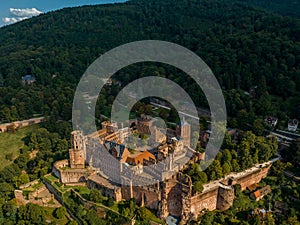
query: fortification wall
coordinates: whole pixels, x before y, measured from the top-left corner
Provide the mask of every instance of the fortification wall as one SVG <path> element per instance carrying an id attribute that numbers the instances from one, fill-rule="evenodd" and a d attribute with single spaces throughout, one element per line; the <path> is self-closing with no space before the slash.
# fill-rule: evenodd
<path id="1" fill-rule="evenodd" d="M 244 190 L 248 187 L 253 184 L 258 183 L 267 176 L 270 168 L 270 164 L 269 166 L 262 168 L 251 168 L 250 172 L 248 171 L 235 174 L 235 178 L 231 183 L 228 178 L 218 181 L 213 181 L 205 185 L 206 187 L 202 193 L 198 193 L 191 197 L 190 205 L 190 209 L 191 217 L 192 218 L 196 219 L 203 210 L 207 210 L 211 211 L 217 209 L 222 210 L 226 210 L 232 206 L 235 197 L 234 192 L 233 185 L 237 184 L 241 185 L 242 190 Z M 231 185 L 225 185 L 221 183 L 227 183 Z M 183 212 L 187 210 L 184 206 Z"/>
<path id="2" fill-rule="evenodd" d="M 86 182 L 86 175 L 87 177 L 89 173 L 88 169 L 72 169 L 68 167 L 70 165 L 69 164 L 68 160 L 61 160 L 56 162 L 55 161 L 53 168 L 52 167 L 52 172 L 55 176 L 59 178 L 62 183 L 66 184 L 73 183 L 77 183 Z"/>
<path id="3" fill-rule="evenodd" d="M 50 193 L 54 194 L 55 199 L 56 199 L 62 204 L 63 204 L 62 195 L 62 193 L 56 190 L 51 184 L 46 181 L 43 182 L 47 188 L 50 192 Z"/>
<path id="4" fill-rule="evenodd" d="M 215 210 L 217 207 L 217 200 L 219 188 L 218 186 L 215 187 L 205 192 L 199 193 L 191 198 L 191 212 L 196 218 L 200 213 L 200 212 L 206 209 L 210 211 Z"/>
<path id="5" fill-rule="evenodd" d="M 242 176 L 238 178 L 233 181 L 232 185 L 238 184 L 241 185 L 241 189 L 242 191 L 246 189 L 248 187 L 256 183 L 258 183 L 262 180 L 261 179 L 265 178 L 268 174 L 270 167 L 271 166 L 268 166 L 264 168 L 259 168 L 251 173 L 247 174 L 244 175 L 246 176 Z"/>
<path id="6" fill-rule="evenodd" d="M 3 132 L 7 132 L 7 131 L 10 126 L 14 126 L 15 128 L 19 128 L 24 127 L 35 124 L 41 123 L 45 121 L 45 117 L 41 117 L 37 118 L 34 118 L 26 120 L 21 121 L 17 121 L 10 123 L 0 124 L 0 133 Z"/>

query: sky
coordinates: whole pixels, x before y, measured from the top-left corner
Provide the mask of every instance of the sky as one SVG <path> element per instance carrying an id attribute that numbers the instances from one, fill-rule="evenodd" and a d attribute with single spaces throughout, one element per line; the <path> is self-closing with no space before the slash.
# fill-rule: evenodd
<path id="1" fill-rule="evenodd" d="M 47 12 L 67 7 L 79 6 L 86 5 L 101 4 L 119 2 L 123 2 L 126 0 L 0 0 L 0 26 L 8 25 L 24 19 L 25 19 Z"/>

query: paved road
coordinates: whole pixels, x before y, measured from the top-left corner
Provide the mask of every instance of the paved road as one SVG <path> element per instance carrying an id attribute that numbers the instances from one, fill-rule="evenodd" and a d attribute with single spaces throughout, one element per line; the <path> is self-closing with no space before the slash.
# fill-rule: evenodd
<path id="1" fill-rule="evenodd" d="M 210 114 L 209 110 L 205 110 L 197 107 L 198 113 L 203 116 L 208 117 L 210 117 Z M 170 110 L 171 108 L 168 106 L 162 105 L 157 103 L 151 102 L 149 103 L 152 104 L 154 106 Z M 178 114 L 185 115 L 183 116 L 189 117 L 195 119 L 200 119 L 196 116 L 194 116 L 190 114 L 180 111 L 178 111 Z"/>

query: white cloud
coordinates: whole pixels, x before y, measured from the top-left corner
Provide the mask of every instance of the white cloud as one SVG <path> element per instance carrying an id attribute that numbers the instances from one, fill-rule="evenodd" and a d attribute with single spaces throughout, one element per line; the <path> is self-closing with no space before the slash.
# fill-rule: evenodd
<path id="1" fill-rule="evenodd" d="M 2 18 L 2 21 L 5 23 L 10 23 L 17 22 L 17 18 L 13 18 L 5 17 L 6 18 Z"/>
<path id="2" fill-rule="evenodd" d="M 6 17 L 2 18 L 2 21 L 6 24 L 10 24 L 23 20 L 29 18 L 27 17 Z"/>
<path id="3" fill-rule="evenodd" d="M 15 15 L 13 16 L 23 17 L 27 17 L 36 16 L 42 13 L 42 12 L 38 10 L 35 8 L 27 8 L 23 9 L 17 8 L 10 8 L 9 10 L 11 14 Z"/>
<path id="4" fill-rule="evenodd" d="M 9 11 L 12 15 L 12 17 L 6 17 L 2 18 L 3 23 L 7 25 L 10 24 L 18 22 L 22 20 L 27 19 L 33 16 L 36 16 L 43 13 L 35 8 L 23 8 L 25 9 L 17 8 L 10 8 Z"/>

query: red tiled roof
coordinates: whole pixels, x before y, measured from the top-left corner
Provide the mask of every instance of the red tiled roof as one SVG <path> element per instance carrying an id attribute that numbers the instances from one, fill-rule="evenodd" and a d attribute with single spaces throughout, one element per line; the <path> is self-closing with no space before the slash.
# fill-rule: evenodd
<path id="1" fill-rule="evenodd" d="M 138 164 L 142 164 L 144 161 L 145 160 L 149 161 L 150 159 L 154 159 L 155 161 L 155 156 L 151 153 L 147 151 L 145 151 L 141 152 L 141 153 L 134 156 L 130 155 L 132 156 L 129 155 L 126 160 L 127 163 L 132 163 L 136 165 Z"/>

